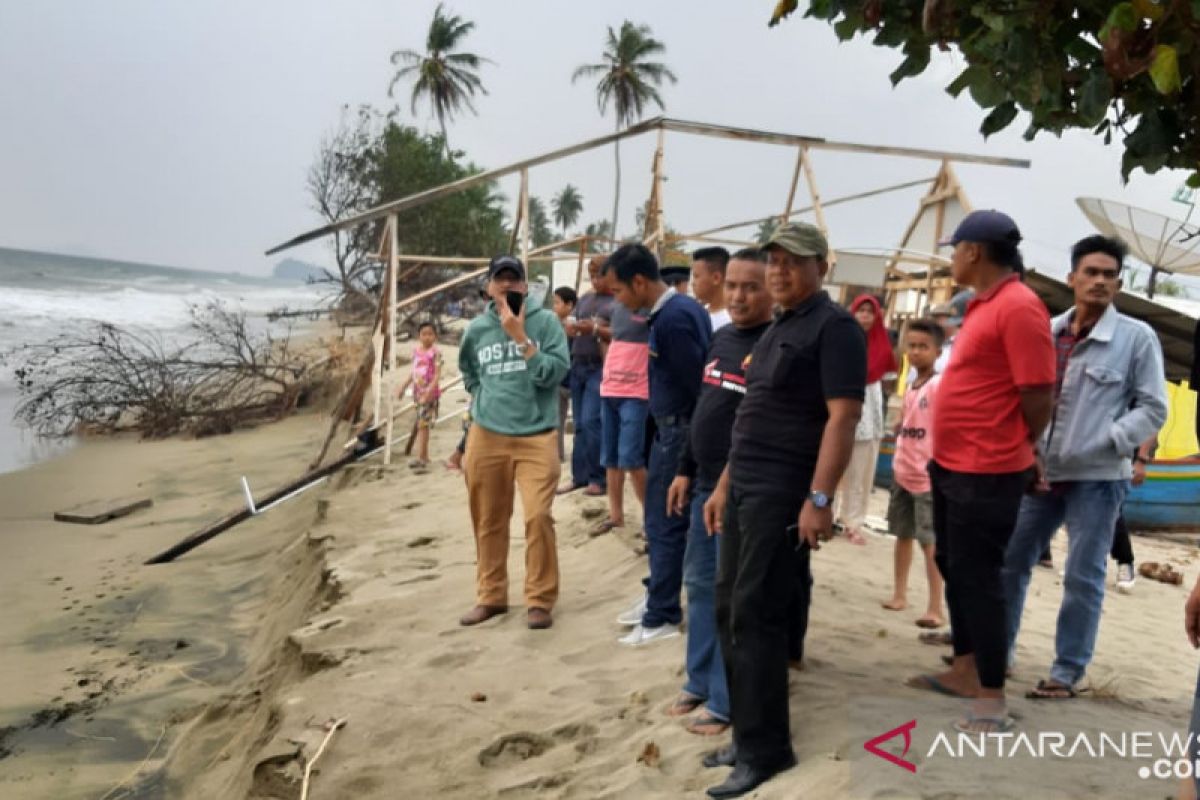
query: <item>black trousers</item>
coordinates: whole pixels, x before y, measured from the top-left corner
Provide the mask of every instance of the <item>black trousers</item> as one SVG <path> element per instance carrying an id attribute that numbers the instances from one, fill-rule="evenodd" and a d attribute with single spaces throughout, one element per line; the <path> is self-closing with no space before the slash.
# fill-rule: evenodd
<path id="1" fill-rule="evenodd" d="M 716 617 L 729 688 L 731 716 L 739 760 L 761 769 L 772 769 L 793 757 L 789 724 L 788 689 L 788 659 L 802 654 L 812 584 L 808 550 L 795 550 L 795 532 L 786 529 L 796 523 L 803 498 L 748 494 L 732 489 L 727 503 L 716 588 Z"/>
<path id="2" fill-rule="evenodd" d="M 1003 689 L 1007 662 L 1007 618 L 1005 594 L 1001 577 L 1006 548 L 1014 530 L 1022 497 L 1032 478 L 1032 471 L 997 474 L 971 474 L 948 471 L 935 462 L 930 462 L 935 538 L 935 557 L 946 584 L 946 595 L 956 656 L 974 654 L 980 682 L 984 688 Z"/>

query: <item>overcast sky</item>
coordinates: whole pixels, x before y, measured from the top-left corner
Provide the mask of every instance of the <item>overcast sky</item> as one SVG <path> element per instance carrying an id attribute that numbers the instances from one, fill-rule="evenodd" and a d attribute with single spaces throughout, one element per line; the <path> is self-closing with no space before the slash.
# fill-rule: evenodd
<path id="1" fill-rule="evenodd" d="M 344 104 L 388 106 L 389 54 L 399 48 L 422 49 L 434 0 L 106 0 L 42 0 L 0 4 L 0 220 L 0 245 L 262 275 L 279 259 L 262 256 L 266 248 L 320 223 L 304 192 L 304 176 L 323 134 L 336 125 Z M 962 165 L 959 174 L 975 207 L 996 207 L 1012 213 L 1026 234 L 1031 262 L 1044 269 L 1061 268 L 1069 243 L 1091 230 L 1073 202 L 1079 194 L 1113 198 L 1179 216 L 1186 208 L 1169 200 L 1181 174 L 1136 175 L 1126 187 L 1119 177 L 1120 150 L 1084 133 L 1022 141 L 1023 119 L 985 143 L 977 130 L 983 114 L 965 94 L 955 101 L 942 88 L 959 70 L 953 56 L 938 54 L 927 73 L 892 90 L 887 75 L 901 56 L 861 40 L 839 45 L 829 25 L 797 17 L 768 30 L 772 0 L 672 0 L 583 3 L 554 0 L 453 0 L 448 7 L 478 24 L 465 47 L 494 61 L 482 73 L 490 94 L 477 100 L 478 117 L 464 116 L 451 124 L 450 141 L 479 165 L 492 167 L 610 131 L 613 122 L 598 115 L 592 85 L 569 81 L 574 66 L 600 61 L 606 27 L 628 19 L 651 26 L 680 82 L 663 90 L 669 116 L 859 142 L 955 150 L 1032 159 L 1032 170 Z M 671 135 L 666 142 L 666 217 L 673 228 L 694 230 L 781 211 L 795 158 L 790 149 Z M 813 160 L 821 193 L 827 198 L 934 174 L 937 162 L 816 152 Z M 921 193 L 912 191 L 829 213 L 834 246 L 882 246 L 897 243 Z M 612 200 L 612 149 L 608 148 L 533 170 L 530 191 L 547 198 L 569 181 L 582 189 L 585 222 L 608 217 Z M 652 136 L 623 145 L 622 233 L 632 229 L 634 208 L 648 195 Z M 423 107 L 413 119 L 402 87 L 403 117 L 432 132 L 437 127 Z M 301 259 L 327 261 L 326 247 L 318 243 L 293 251 Z M 515 181 L 501 187 L 515 198 Z"/>

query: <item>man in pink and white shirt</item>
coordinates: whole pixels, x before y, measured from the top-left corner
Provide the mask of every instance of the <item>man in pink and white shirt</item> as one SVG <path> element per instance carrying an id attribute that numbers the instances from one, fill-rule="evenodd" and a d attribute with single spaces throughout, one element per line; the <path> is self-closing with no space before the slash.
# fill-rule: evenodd
<path id="1" fill-rule="evenodd" d="M 895 454 L 893 460 L 893 483 L 888 510 L 889 527 L 896 539 L 894 558 L 895 578 L 893 597 L 882 605 L 886 609 L 899 611 L 907 608 L 907 582 L 913 556 L 913 540 L 918 541 L 924 556 L 929 593 L 926 611 L 915 623 L 922 628 L 936 628 L 945 623 L 942 607 L 943 581 L 934 559 L 935 552 L 931 484 L 927 466 L 932 456 L 933 411 L 939 376 L 933 371 L 944 340 L 943 328 L 934 320 L 918 319 L 909 323 L 905 338 L 907 356 L 917 375 L 905 393 L 901 423 L 897 433 Z"/>

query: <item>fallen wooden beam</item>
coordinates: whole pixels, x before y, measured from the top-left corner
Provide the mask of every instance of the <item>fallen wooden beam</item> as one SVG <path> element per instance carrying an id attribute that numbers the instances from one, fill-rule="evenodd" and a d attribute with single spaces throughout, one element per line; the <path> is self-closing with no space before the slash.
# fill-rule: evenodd
<path id="1" fill-rule="evenodd" d="M 254 511 L 247 507 L 243 507 L 236 512 L 229 514 L 146 561 L 147 565 L 168 563 L 196 548 L 229 529 L 255 515 Z M 275 490 L 259 500 L 257 504 L 260 508 L 264 508 L 290 494 L 330 475 L 345 466 L 365 456 L 369 452 L 353 452 L 317 469 L 311 470 L 299 478 Z"/>
<path id="2" fill-rule="evenodd" d="M 54 512 L 53 519 L 60 522 L 91 525 L 102 524 L 114 519 L 126 516 L 140 509 L 151 507 L 153 503 L 150 498 L 111 500 L 90 502 L 62 511 Z"/>

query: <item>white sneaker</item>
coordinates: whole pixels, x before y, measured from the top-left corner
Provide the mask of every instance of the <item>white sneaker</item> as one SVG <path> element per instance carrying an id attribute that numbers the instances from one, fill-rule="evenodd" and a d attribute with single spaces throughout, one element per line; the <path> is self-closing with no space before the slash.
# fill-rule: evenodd
<path id="1" fill-rule="evenodd" d="M 1126 594 L 1130 594 L 1134 586 L 1136 579 L 1132 564 L 1119 564 L 1117 570 L 1116 588 L 1119 593 Z"/>
<path id="2" fill-rule="evenodd" d="M 630 633 L 619 639 L 620 643 L 631 646 L 639 646 L 659 640 L 677 637 L 681 635 L 680 625 L 664 624 L 654 628 L 646 628 L 639 624 Z"/>
<path id="3" fill-rule="evenodd" d="M 638 601 L 617 616 L 616 621 L 618 624 L 626 626 L 635 626 L 640 625 L 643 616 L 647 608 L 647 598 L 644 594 Z"/>

